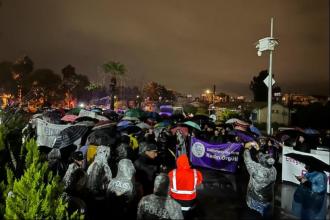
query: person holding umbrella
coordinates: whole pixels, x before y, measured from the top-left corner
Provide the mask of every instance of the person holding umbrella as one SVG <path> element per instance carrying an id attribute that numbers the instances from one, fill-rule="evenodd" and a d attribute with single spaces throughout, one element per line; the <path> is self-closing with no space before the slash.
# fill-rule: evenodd
<path id="1" fill-rule="evenodd" d="M 326 219 L 327 207 L 326 209 L 327 203 L 326 195 L 327 189 L 327 177 L 324 171 L 330 171 L 330 166 L 322 161 L 312 156 L 308 155 L 304 155 L 293 153 L 289 153 L 285 155 L 305 164 L 306 173 L 300 176 L 296 176 L 297 180 L 300 182 L 300 186 L 296 190 L 294 194 L 294 198 L 292 204 L 292 210 L 294 214 L 302 219 Z"/>
<path id="2" fill-rule="evenodd" d="M 269 154 L 265 154 L 261 152 L 257 153 L 255 161 L 251 156 L 250 150 L 254 148 L 259 151 L 259 145 L 255 142 L 247 142 L 245 145 L 244 156 L 244 160 L 247 170 L 250 175 L 250 178 L 247 189 L 246 201 L 247 205 L 251 210 L 251 214 L 254 212 L 258 212 L 262 217 L 266 219 L 271 218 L 273 211 L 274 186 L 276 179 L 277 172 L 274 166 L 275 161 Z"/>
<path id="3" fill-rule="evenodd" d="M 305 164 L 305 168 L 307 171 L 306 173 L 300 176 L 296 176 L 297 180 L 302 184 L 310 188 L 311 191 L 315 193 L 321 194 L 325 194 L 327 190 L 327 177 L 324 171 L 326 171 L 330 172 L 330 165 L 329 165 L 318 159 L 312 156 L 306 155 L 302 155 L 294 153 L 290 153 L 285 155 L 288 156 L 292 158 Z"/>

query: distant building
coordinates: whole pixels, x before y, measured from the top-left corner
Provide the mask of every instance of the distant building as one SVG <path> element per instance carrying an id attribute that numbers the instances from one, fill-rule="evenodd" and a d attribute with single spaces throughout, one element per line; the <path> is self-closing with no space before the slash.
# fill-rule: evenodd
<path id="1" fill-rule="evenodd" d="M 272 105 L 272 123 L 276 122 L 277 123 L 285 125 L 288 125 L 289 123 L 289 108 L 277 103 L 276 103 Z M 265 103 L 265 106 L 253 109 L 251 119 L 254 123 L 267 123 L 267 113 L 268 109 Z"/>
<path id="2" fill-rule="evenodd" d="M 312 103 L 319 102 L 323 102 L 327 100 L 327 97 L 323 96 L 315 96 L 299 94 L 287 93 L 282 96 L 282 103 L 287 106 L 290 105 L 290 106 L 297 105 L 308 105 Z"/>

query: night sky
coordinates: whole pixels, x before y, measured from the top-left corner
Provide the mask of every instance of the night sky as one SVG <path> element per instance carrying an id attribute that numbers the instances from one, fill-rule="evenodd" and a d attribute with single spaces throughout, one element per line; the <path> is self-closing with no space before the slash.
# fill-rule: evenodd
<path id="1" fill-rule="evenodd" d="M 33 60 L 36 68 L 50 68 L 60 74 L 62 68 L 68 64 L 75 66 L 77 73 L 88 75 L 93 82 L 100 79 L 101 72 L 100 64 L 110 60 L 119 61 L 127 66 L 128 72 L 123 80 L 128 85 L 136 85 L 140 86 L 149 81 L 155 81 L 177 91 L 195 95 L 211 88 L 215 83 L 218 92 L 251 96 L 249 85 L 251 79 L 263 69 L 268 69 L 268 53 L 258 58 L 254 43 L 260 39 L 270 35 L 270 17 L 274 15 L 274 36 L 281 41 L 274 54 L 273 67 L 276 82 L 284 92 L 299 92 L 307 94 L 328 95 L 329 87 L 329 0 L 207 0 L 134 0 L 128 1 L 94 0 L 0 0 L 0 61 L 7 60 L 12 61 L 25 54 Z"/>

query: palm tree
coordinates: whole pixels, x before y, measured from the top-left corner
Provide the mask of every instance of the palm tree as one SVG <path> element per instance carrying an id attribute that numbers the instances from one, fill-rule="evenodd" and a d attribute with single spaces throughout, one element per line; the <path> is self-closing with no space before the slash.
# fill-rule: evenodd
<path id="1" fill-rule="evenodd" d="M 109 61 L 109 62 L 103 64 L 102 67 L 105 74 L 110 74 L 111 77 L 109 86 L 110 88 L 111 94 L 111 98 L 110 107 L 113 111 L 114 109 L 114 95 L 117 83 L 117 76 L 120 76 L 125 74 L 126 73 L 126 69 L 124 65 L 118 62 L 113 61 Z"/>

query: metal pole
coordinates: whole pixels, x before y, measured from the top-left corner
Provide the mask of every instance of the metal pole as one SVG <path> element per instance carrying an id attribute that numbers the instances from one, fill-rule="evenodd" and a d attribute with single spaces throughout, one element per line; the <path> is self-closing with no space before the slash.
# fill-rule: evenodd
<path id="1" fill-rule="evenodd" d="M 272 110 L 272 50 L 270 50 L 269 65 L 269 74 L 268 79 L 269 77 L 268 88 L 268 106 L 267 123 L 267 134 L 270 135 L 271 135 L 272 131 L 271 130 L 271 122 L 272 114 L 271 116 Z M 273 18 L 271 18 L 271 39 L 273 36 Z"/>

